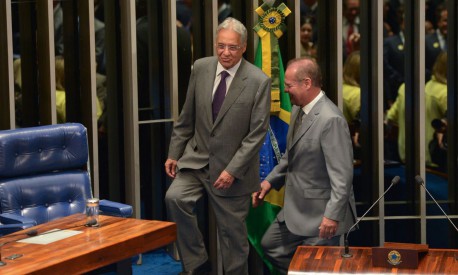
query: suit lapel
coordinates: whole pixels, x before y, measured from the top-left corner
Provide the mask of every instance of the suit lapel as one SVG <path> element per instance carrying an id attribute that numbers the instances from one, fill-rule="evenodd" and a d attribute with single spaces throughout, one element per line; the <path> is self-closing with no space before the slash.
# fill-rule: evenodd
<path id="1" fill-rule="evenodd" d="M 214 82 L 216 75 L 216 70 L 218 61 L 216 57 L 210 63 L 207 67 L 205 75 L 207 80 L 206 86 L 207 86 L 205 93 L 206 93 L 204 97 L 207 102 L 204 106 L 206 106 L 206 114 L 209 125 L 213 125 L 212 108 L 213 90 L 214 86 Z"/>
<path id="2" fill-rule="evenodd" d="M 245 69 L 245 61 L 243 58 L 238 70 L 232 81 L 223 103 L 220 110 L 217 118 L 214 124 L 215 127 L 221 120 L 242 92 L 246 84 L 246 80 L 248 77 L 247 73 Z"/>
<path id="3" fill-rule="evenodd" d="M 295 136 L 291 136 L 291 143 L 289 147 L 290 150 L 301 138 L 310 128 L 311 126 L 318 117 L 325 99 L 324 95 L 313 107 L 308 114 L 304 116 L 301 127 Z M 299 111 L 298 108 L 296 114 Z"/>

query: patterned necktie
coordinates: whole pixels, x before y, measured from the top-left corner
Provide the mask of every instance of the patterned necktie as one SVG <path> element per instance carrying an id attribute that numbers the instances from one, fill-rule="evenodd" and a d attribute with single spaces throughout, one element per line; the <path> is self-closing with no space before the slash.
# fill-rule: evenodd
<path id="1" fill-rule="evenodd" d="M 215 121 L 225 98 L 226 92 L 227 91 L 226 84 L 226 77 L 230 75 L 227 71 L 223 71 L 220 73 L 221 79 L 219 85 L 218 85 L 214 94 L 212 105 L 212 111 L 213 121 Z"/>
<path id="2" fill-rule="evenodd" d="M 299 112 L 296 118 L 296 119 L 293 132 L 293 138 L 295 137 L 298 132 L 298 131 L 301 127 L 304 115 L 305 115 L 304 111 L 301 109 L 299 109 Z"/>

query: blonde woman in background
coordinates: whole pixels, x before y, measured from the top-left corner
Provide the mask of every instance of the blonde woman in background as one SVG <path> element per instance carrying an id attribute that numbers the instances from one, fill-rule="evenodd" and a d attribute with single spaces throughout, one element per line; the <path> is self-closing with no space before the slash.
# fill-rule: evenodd
<path id="1" fill-rule="evenodd" d="M 428 150 L 429 144 L 433 139 L 434 133 L 434 129 L 431 124 L 433 119 L 445 117 L 447 106 L 447 55 L 444 51 L 438 57 L 433 67 L 432 77 L 431 80 L 426 83 L 425 88 L 425 140 L 426 152 L 425 157 L 426 165 L 430 167 L 438 167 L 433 161 L 432 163 L 430 151 Z M 396 125 L 399 129 L 398 136 L 398 148 L 399 156 L 402 162 L 405 162 L 405 140 L 406 136 L 405 129 L 405 84 L 402 84 L 399 89 L 396 100 L 387 113 L 387 123 Z"/>
<path id="2" fill-rule="evenodd" d="M 343 69 L 343 87 L 342 91 L 343 97 L 343 114 L 348 123 L 352 139 L 353 147 L 354 159 L 359 159 L 361 146 L 359 142 L 359 115 L 361 107 L 360 74 L 360 51 L 354 51 L 346 59 Z"/>
<path id="3" fill-rule="evenodd" d="M 360 51 L 353 51 L 347 58 L 343 68 L 343 91 L 342 89 L 343 97 L 343 113 L 348 123 L 352 125 L 359 115 L 360 110 L 361 106 L 360 97 L 361 99 L 360 92 Z"/>
<path id="4" fill-rule="evenodd" d="M 65 83 L 65 79 L 64 58 L 61 56 L 56 56 L 55 61 L 55 66 L 56 88 L 56 107 L 57 123 L 66 123 L 66 100 Z M 98 120 L 102 114 L 102 107 L 98 97 L 96 101 L 97 115 Z"/>

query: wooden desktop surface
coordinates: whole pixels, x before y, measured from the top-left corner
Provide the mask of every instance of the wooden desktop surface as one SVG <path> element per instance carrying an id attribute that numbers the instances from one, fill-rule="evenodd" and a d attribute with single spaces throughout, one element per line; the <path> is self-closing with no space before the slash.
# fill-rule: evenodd
<path id="1" fill-rule="evenodd" d="M 9 242 L 0 247 L 1 259 L 6 262 L 6 266 L 0 266 L 0 274 L 79 274 L 130 258 L 135 255 L 149 251 L 166 245 L 176 240 L 176 223 L 169 222 L 105 216 L 100 216 L 100 227 L 96 228 L 85 227 L 85 214 L 77 214 L 33 227 L 39 234 L 52 229 L 65 229 L 76 226 L 83 225 L 70 229 L 84 232 L 71 237 L 45 245 L 32 244 L 15 242 L 15 240 L 27 238 L 25 234 L 29 229 L 13 233 L 15 236 L 10 237 L 6 236 L 0 238 L 0 244 Z M 14 254 L 22 254 L 22 257 L 12 260 L 5 259 Z"/>
<path id="2" fill-rule="evenodd" d="M 344 248 L 342 247 L 308 246 L 299 246 L 290 265 L 288 274 L 294 275 L 297 274 L 313 274 L 340 273 L 363 274 L 367 273 L 376 274 L 447 274 L 458 274 L 458 250 L 444 249 L 429 249 L 429 252 L 422 259 L 419 264 L 417 269 L 385 268 L 372 266 L 372 249 L 369 247 L 350 247 L 350 253 L 354 256 L 350 258 L 341 258 Z"/>

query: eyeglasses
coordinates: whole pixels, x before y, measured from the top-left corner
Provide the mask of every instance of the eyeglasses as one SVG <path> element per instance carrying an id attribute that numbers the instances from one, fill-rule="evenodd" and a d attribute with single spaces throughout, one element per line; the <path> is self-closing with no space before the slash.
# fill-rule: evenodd
<path id="1" fill-rule="evenodd" d="M 286 83 L 285 81 L 285 88 L 290 89 L 296 86 L 301 83 L 301 82 L 305 80 L 307 83 L 307 80 L 311 81 L 312 80 L 308 77 L 307 77 L 305 78 L 304 78 L 300 80 L 291 81 L 293 82 L 291 83 Z"/>
<path id="2" fill-rule="evenodd" d="M 223 51 L 227 48 L 230 52 L 235 52 L 239 50 L 240 48 L 241 50 L 241 46 L 237 45 L 229 45 L 221 44 L 217 44 L 216 47 L 218 50 Z"/>

